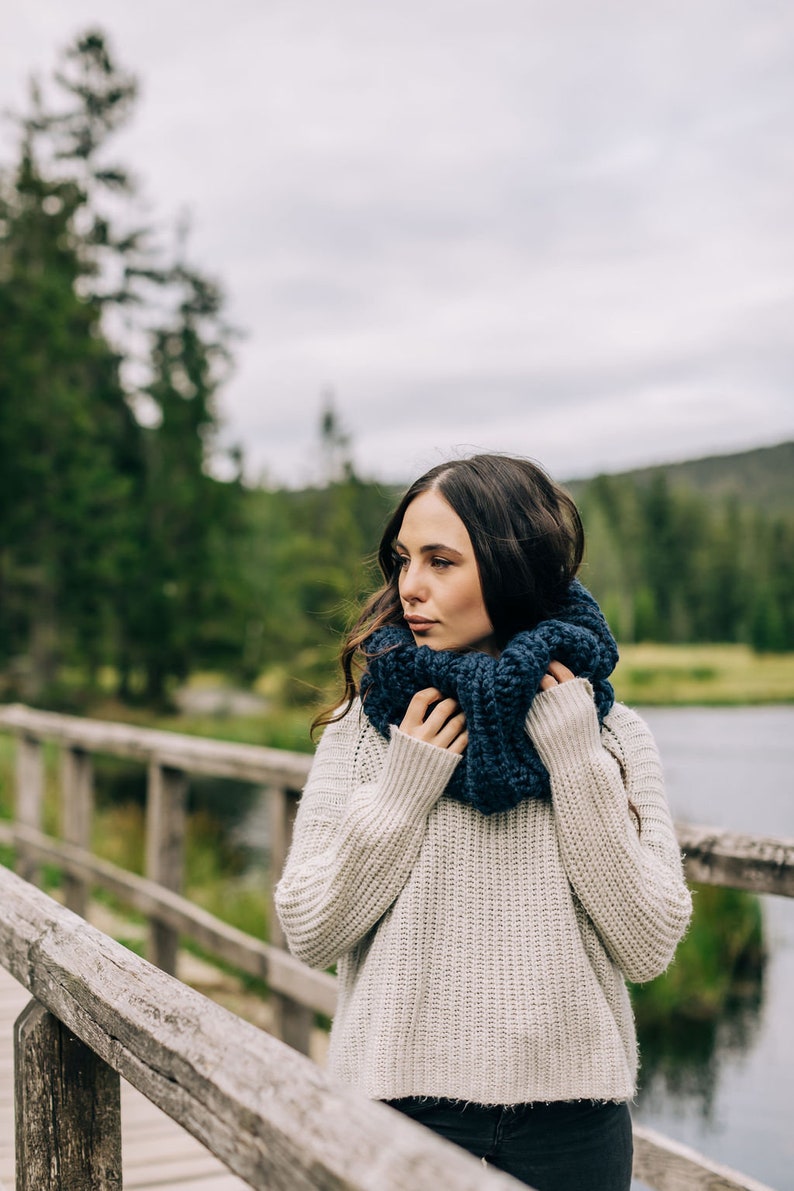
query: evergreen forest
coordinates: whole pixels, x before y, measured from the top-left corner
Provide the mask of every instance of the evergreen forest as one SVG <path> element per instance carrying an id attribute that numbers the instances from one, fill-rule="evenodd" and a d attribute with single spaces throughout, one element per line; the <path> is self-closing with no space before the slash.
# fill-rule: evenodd
<path id="1" fill-rule="evenodd" d="M 138 83 L 115 60 L 102 33 L 88 31 L 67 48 L 51 79 L 31 89 L 27 111 L 17 118 L 16 154 L 0 170 L 0 698 L 78 710 L 109 689 L 126 704 L 166 705 L 174 689 L 199 671 L 211 671 L 242 687 L 271 675 L 273 689 L 290 702 L 313 702 L 333 676 L 333 657 L 356 602 L 377 580 L 371 558 L 395 491 L 357 474 L 351 444 L 332 405 L 318 415 L 317 436 L 325 463 L 322 482 L 302 491 L 246 486 L 241 451 L 219 451 L 219 397 L 233 362 L 235 331 L 227 324 L 221 285 L 190 261 L 188 229 L 180 225 L 168 237 L 139 221 L 135 179 L 113 156 L 113 137 L 134 111 Z M 794 503 L 791 499 L 792 444 L 725 459 L 723 467 L 606 475 L 573 484 L 590 542 L 582 578 L 600 600 L 620 642 L 742 642 L 761 652 L 794 651 Z"/>

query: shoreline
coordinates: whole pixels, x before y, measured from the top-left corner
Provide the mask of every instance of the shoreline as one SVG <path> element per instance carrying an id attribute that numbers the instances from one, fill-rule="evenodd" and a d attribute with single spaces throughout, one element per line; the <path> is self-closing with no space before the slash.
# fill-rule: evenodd
<path id="1" fill-rule="evenodd" d="M 633 706 L 678 707 L 780 706 L 794 703 L 794 654 L 757 654 L 749 646 L 737 644 L 664 645 L 648 643 L 619 645 L 620 659 L 612 679 L 618 699 Z"/>

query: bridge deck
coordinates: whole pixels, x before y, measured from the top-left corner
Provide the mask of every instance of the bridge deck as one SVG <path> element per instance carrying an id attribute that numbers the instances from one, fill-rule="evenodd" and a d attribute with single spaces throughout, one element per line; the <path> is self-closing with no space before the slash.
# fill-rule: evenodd
<path id="1" fill-rule="evenodd" d="M 125 1191 L 144 1188 L 154 1191 L 173 1188 L 179 1191 L 242 1191 L 248 1185 L 229 1172 L 208 1150 L 122 1079 L 121 1084 L 123 1183 Z M 30 999 L 29 993 L 0 966 L 0 1191 L 14 1191 L 13 1035 L 13 1023 Z"/>

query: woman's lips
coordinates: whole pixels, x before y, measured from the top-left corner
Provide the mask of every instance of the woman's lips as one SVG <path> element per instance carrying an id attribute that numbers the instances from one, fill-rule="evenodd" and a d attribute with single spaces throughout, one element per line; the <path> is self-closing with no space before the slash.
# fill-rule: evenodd
<path id="1" fill-rule="evenodd" d="M 412 632 L 420 632 L 428 630 L 434 625 L 435 621 L 420 617 L 405 616 L 404 618 Z"/>

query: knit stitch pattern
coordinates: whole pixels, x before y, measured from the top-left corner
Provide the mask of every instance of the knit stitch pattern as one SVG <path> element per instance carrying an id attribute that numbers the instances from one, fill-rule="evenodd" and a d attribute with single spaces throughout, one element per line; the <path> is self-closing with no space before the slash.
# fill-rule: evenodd
<path id="1" fill-rule="evenodd" d="M 574 580 L 559 615 L 512 637 L 498 659 L 481 652 L 460 652 L 417 647 L 409 630 L 403 626 L 388 626 L 374 632 L 363 645 L 369 661 L 361 682 L 361 699 L 367 716 L 386 740 L 393 725 L 401 723 L 413 695 L 419 690 L 434 687 L 457 700 L 466 717 L 468 744 L 462 761 L 449 782 L 446 793 L 488 815 L 509 809 L 525 798 L 550 798 L 549 774 L 524 728 L 527 714 L 551 660 L 557 660 L 591 683 L 599 721 L 603 722 L 614 702 L 614 691 L 608 679 L 618 661 L 618 648 L 597 602 L 578 580 Z"/>
<path id="2" fill-rule="evenodd" d="M 633 1017 L 623 977 L 646 981 L 665 969 L 688 922 L 690 904 L 653 738 L 638 715 L 616 703 L 600 731 L 589 682 L 575 678 L 534 699 L 527 727 L 550 774 L 553 800 L 525 799 L 503 814 L 483 815 L 467 804 L 441 796 L 460 758 L 395 729 L 387 743 L 356 704 L 343 719 L 326 727 L 298 811 L 290 855 L 274 897 L 291 951 L 315 968 L 338 962 L 339 998 L 331 1036 L 328 1066 L 334 1077 L 376 1099 L 434 1095 L 489 1105 L 579 1099 L 622 1100 L 634 1096 L 637 1054 Z M 627 809 L 630 798 L 643 824 L 639 835 Z"/>

